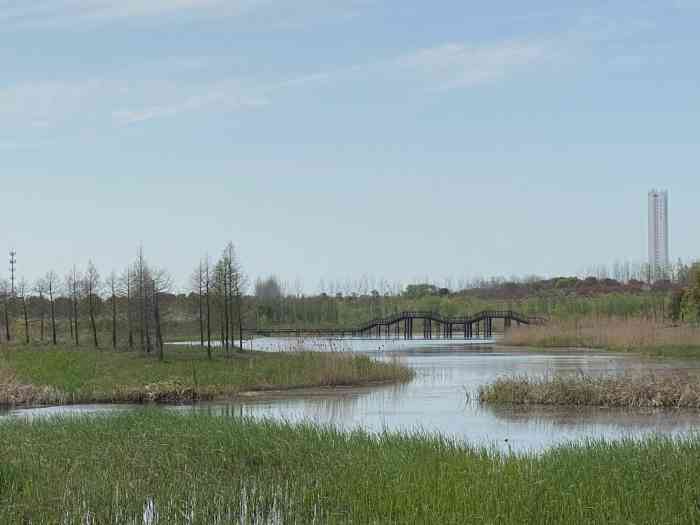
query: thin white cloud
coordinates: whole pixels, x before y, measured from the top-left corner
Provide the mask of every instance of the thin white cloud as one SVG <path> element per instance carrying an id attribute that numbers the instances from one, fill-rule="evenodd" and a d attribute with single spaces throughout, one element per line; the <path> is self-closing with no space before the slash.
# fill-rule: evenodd
<path id="1" fill-rule="evenodd" d="M 144 106 L 137 109 L 120 109 L 112 112 L 112 118 L 115 123 L 123 125 L 129 125 L 156 119 L 174 117 L 185 113 L 209 110 L 231 111 L 256 108 L 265 106 L 270 102 L 262 95 L 255 96 L 245 93 L 235 85 L 225 84 L 215 88 L 211 88 L 202 94 L 188 96 L 169 104 L 151 105 Z"/>
<path id="2" fill-rule="evenodd" d="M 654 29 L 656 25 L 653 19 L 640 17 L 622 19 L 614 17 L 581 16 L 575 24 L 564 31 L 546 36 L 504 40 L 490 43 L 450 42 L 415 50 L 399 56 L 299 76 L 280 84 L 279 88 L 311 87 L 320 85 L 329 86 L 341 82 L 358 82 L 362 79 L 370 79 L 374 85 L 391 84 L 404 91 L 411 88 L 432 91 L 464 89 L 497 82 L 550 65 L 564 66 L 579 63 L 591 56 L 591 51 L 604 45 L 613 60 L 617 56 L 611 49 L 611 44 L 623 44 Z M 700 0 L 677 0 L 683 4 L 700 6 Z"/>
<path id="3" fill-rule="evenodd" d="M 504 42 L 491 45 L 478 46 L 459 43 L 446 44 L 367 64 L 355 65 L 332 71 L 299 76 L 269 86 L 247 86 L 235 80 L 204 82 L 177 82 L 141 79 L 86 79 L 23 83 L 0 89 L 0 122 L 42 132 L 58 126 L 98 125 L 107 121 L 120 125 L 125 125 L 205 111 L 236 111 L 270 105 L 269 96 L 276 93 L 321 85 L 333 88 L 338 82 L 360 84 L 370 79 L 375 85 L 380 82 L 388 86 L 401 85 L 403 89 L 416 89 L 425 91 L 467 88 L 496 81 L 548 61 L 555 52 L 545 44 L 534 42 Z"/>
<path id="4" fill-rule="evenodd" d="M 451 43 L 430 48 L 422 49 L 394 60 L 390 65 L 399 69 L 420 75 L 438 89 L 448 89 L 465 88 L 498 80 L 523 69 L 539 65 L 553 57 L 555 51 L 541 42 L 511 41 L 488 45 L 472 45 L 461 43 Z"/>
<path id="5" fill-rule="evenodd" d="M 591 24 L 587 22 L 567 32 L 547 38 L 514 39 L 484 44 L 461 42 L 445 43 L 370 62 L 355 64 L 301 75 L 276 82 L 247 84 L 232 80 L 203 80 L 221 69 L 214 58 L 177 59 L 171 58 L 136 70 L 132 68 L 108 79 L 94 79 L 23 83 L 0 88 L 0 120 L 4 129 L 22 129 L 46 134 L 58 127 L 96 127 L 105 124 L 126 125 L 206 111 L 238 111 L 267 105 L 285 95 L 293 96 L 298 90 L 358 88 L 358 96 L 380 96 L 380 90 L 385 94 L 428 92 L 463 89 L 499 82 L 554 64 L 558 66 L 580 63 L 590 50 L 618 39 L 623 31 L 589 31 Z M 220 0 L 176 0 L 171 9 L 182 9 L 218 5 Z M 109 4 L 109 0 L 60 0 L 63 5 Z M 197 74 L 179 74 L 177 70 L 190 68 L 203 69 Z M 632 34 L 648 27 L 634 22 Z M 145 13 L 144 8 L 134 7 L 131 13 Z M 57 0 L 45 0 L 37 5 L 55 4 Z M 129 0 L 127 6 L 141 3 Z M 163 4 L 164 0 L 153 0 L 155 4 Z"/>
<path id="6" fill-rule="evenodd" d="M 400 84 L 403 89 L 417 88 L 430 91 L 466 88 L 497 81 L 529 68 L 533 68 L 553 60 L 563 53 L 551 41 L 508 41 L 485 45 L 478 45 L 463 43 L 449 43 L 421 49 L 395 57 L 364 64 L 357 64 L 333 70 L 303 75 L 282 82 L 275 87 L 279 89 L 305 87 L 317 85 L 331 85 L 338 82 L 359 82 L 363 79 L 370 79 L 375 84 Z"/>
<path id="7" fill-rule="evenodd" d="M 88 21 L 98 21 L 123 18 L 163 16 L 183 12 L 207 14 L 219 16 L 237 15 L 268 3 L 273 0 L 40 0 L 24 1 L 0 0 L 0 26 L 32 26 L 65 25 Z"/>
<path id="8" fill-rule="evenodd" d="M 210 111 L 236 111 L 264 106 L 269 102 L 262 92 L 247 88 L 235 81 L 216 82 L 187 85 L 157 80 L 83 79 L 57 82 L 52 81 L 25 83 L 0 89 L 0 119 L 3 129 L 32 130 L 39 132 L 49 132 L 54 128 L 97 127 L 112 123 L 120 125 L 137 123 L 160 118 L 173 117 L 187 113 Z"/>
<path id="9" fill-rule="evenodd" d="M 300 0 L 290 3 L 279 0 L 0 0 L 0 27 L 11 28 L 64 27 L 89 22 L 97 23 L 113 20 L 137 18 L 153 18 L 159 20 L 165 16 L 183 14 L 190 16 L 230 17 L 248 15 L 254 20 L 264 21 L 268 24 L 294 24 L 302 20 L 343 16 L 354 12 L 366 3 L 359 0 L 336 0 L 330 3 L 322 0 Z"/>

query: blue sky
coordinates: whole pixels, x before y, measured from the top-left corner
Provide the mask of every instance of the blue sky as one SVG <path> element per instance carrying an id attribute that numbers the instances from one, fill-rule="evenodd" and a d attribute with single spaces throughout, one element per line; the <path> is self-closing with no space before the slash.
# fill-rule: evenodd
<path id="1" fill-rule="evenodd" d="M 480 2 L 211 0 L 0 0 L 0 216 L 4 233 L 0 247 L 17 249 L 21 273 L 32 279 L 52 268 L 60 272 L 93 258 L 104 273 L 126 266 L 141 242 L 152 263 L 168 268 L 182 284 L 203 253 L 217 254 L 232 239 L 251 278 L 274 273 L 314 291 L 319 282 L 368 276 L 406 282 L 427 276 L 435 280 L 483 275 L 571 274 L 593 264 L 643 259 L 646 252 L 646 192 L 654 186 L 670 190 L 671 258 L 700 257 L 695 226 L 700 188 L 698 168 L 700 0 L 591 2 Z"/>

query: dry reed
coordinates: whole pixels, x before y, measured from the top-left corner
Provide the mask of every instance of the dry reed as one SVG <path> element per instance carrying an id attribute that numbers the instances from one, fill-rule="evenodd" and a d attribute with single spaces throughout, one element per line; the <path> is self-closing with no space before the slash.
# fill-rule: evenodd
<path id="1" fill-rule="evenodd" d="M 34 405 L 53 404 L 62 404 L 66 403 L 67 397 L 62 391 L 50 386 L 39 386 L 28 384 L 24 384 L 18 381 L 14 373 L 10 370 L 0 369 L 0 406 Z"/>
<path id="2" fill-rule="evenodd" d="M 525 376 L 498 379 L 494 382 L 479 388 L 479 399 L 482 403 L 528 405 L 591 406 L 637 408 L 700 408 L 700 381 L 696 378 L 687 378 L 681 379 L 668 374 L 631 375 L 614 377 L 564 376 L 537 378 Z"/>
<path id="3" fill-rule="evenodd" d="M 603 319 L 585 318 L 576 320 L 554 320 L 542 325 L 514 327 L 505 336 L 505 343 L 517 346 L 606 348 L 625 350 L 648 349 L 658 347 L 700 347 L 700 327 L 688 325 L 671 325 L 643 319 L 621 319 L 615 318 Z"/>

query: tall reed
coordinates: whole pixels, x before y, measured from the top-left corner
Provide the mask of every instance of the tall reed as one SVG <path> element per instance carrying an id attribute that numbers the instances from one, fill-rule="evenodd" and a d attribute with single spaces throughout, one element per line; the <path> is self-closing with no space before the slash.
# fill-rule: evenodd
<path id="1" fill-rule="evenodd" d="M 608 348 L 624 350 L 649 349 L 656 347 L 700 347 L 700 327 L 688 325 L 673 325 L 637 318 L 626 319 L 614 318 L 582 318 L 570 320 L 551 320 L 545 324 L 515 327 L 507 332 L 504 340 L 506 344 L 521 346 L 550 347 L 573 347 Z"/>
<path id="2" fill-rule="evenodd" d="M 687 377 L 681 378 L 671 374 L 626 375 L 611 377 L 595 377 L 583 375 L 558 376 L 541 378 L 524 376 L 499 378 L 493 383 L 479 387 L 479 399 L 481 403 L 527 405 L 597 406 L 633 408 L 700 408 L 700 380 L 696 377 Z"/>

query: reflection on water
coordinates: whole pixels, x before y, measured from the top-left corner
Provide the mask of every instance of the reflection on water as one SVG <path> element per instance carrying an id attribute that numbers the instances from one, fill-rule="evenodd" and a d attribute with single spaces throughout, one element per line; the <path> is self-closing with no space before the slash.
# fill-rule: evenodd
<path id="1" fill-rule="evenodd" d="M 490 382 L 499 376 L 519 374 L 537 375 L 566 373 L 609 374 L 670 370 L 682 370 L 691 374 L 699 373 L 697 362 L 678 360 L 655 361 L 627 355 L 568 351 L 540 353 L 516 351 L 501 347 L 481 348 L 463 345 L 426 347 L 389 352 L 392 357 L 398 356 L 416 371 L 416 377 L 410 384 L 368 388 L 327 390 L 289 397 L 285 394 L 259 396 L 228 402 L 166 408 L 185 412 L 195 410 L 226 416 L 250 416 L 333 424 L 347 428 L 362 427 L 371 431 L 394 430 L 422 430 L 449 435 L 473 444 L 493 445 L 504 450 L 539 450 L 564 442 L 589 438 L 617 438 L 658 433 L 681 436 L 700 426 L 700 411 L 684 410 L 654 410 L 636 411 L 597 408 L 575 409 L 554 408 L 530 409 L 481 406 L 473 400 L 479 385 Z M 12 411 L 12 415 L 35 415 L 36 410 Z M 389 359 L 389 353 L 375 353 L 379 359 Z"/>

